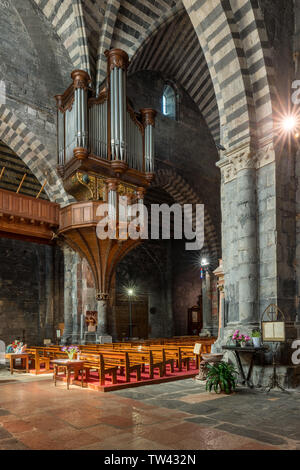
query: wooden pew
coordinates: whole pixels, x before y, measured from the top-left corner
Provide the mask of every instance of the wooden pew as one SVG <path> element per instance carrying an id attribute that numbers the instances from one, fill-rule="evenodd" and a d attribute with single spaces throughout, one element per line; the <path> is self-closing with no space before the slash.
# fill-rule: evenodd
<path id="1" fill-rule="evenodd" d="M 143 351 L 135 350 L 132 348 L 127 351 L 129 356 L 130 361 L 134 361 L 136 363 L 140 363 L 143 371 L 145 370 L 145 366 L 148 365 L 149 367 L 149 378 L 153 380 L 154 374 L 154 369 L 159 368 L 159 375 L 161 378 L 164 374 L 165 369 L 164 364 L 163 355 L 161 354 L 159 355 L 154 353 L 151 349 L 147 351 Z"/>
<path id="2" fill-rule="evenodd" d="M 85 353 L 98 354 L 102 356 L 104 361 L 105 367 L 109 368 L 110 367 L 116 367 L 120 368 L 121 373 L 125 370 L 125 375 L 126 383 L 130 381 L 130 372 L 136 372 L 137 380 L 141 380 L 141 368 L 142 364 L 141 361 L 136 361 L 132 358 L 130 359 L 128 351 L 109 350 L 105 348 L 97 350 L 97 352 L 94 350 L 85 350 Z"/>
<path id="3" fill-rule="evenodd" d="M 80 360 L 84 360 L 84 367 L 86 375 L 86 381 L 89 377 L 89 372 L 92 370 L 97 370 L 98 372 L 100 385 L 105 385 L 105 375 L 107 374 L 111 375 L 113 384 L 117 384 L 117 375 L 118 365 L 114 366 L 106 364 L 102 354 L 100 353 L 93 354 L 91 353 L 80 353 L 78 356 Z"/>
<path id="4" fill-rule="evenodd" d="M 34 361 L 34 365 L 35 373 L 37 376 L 40 372 L 40 368 L 41 364 L 44 364 L 45 368 L 45 372 L 50 370 L 50 359 L 49 357 L 44 355 L 39 349 L 30 348 L 26 348 L 26 353 L 29 354 L 30 361 Z"/>

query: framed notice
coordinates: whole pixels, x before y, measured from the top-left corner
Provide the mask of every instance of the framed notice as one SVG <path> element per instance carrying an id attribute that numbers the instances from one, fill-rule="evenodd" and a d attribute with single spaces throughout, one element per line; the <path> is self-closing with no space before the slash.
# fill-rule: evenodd
<path id="1" fill-rule="evenodd" d="M 199 355 L 201 351 L 201 348 L 202 344 L 200 343 L 196 343 L 194 347 L 194 349 L 193 353 L 197 355 Z"/>
<path id="2" fill-rule="evenodd" d="M 273 321 L 268 321 L 264 322 L 263 320 L 262 325 L 262 336 L 263 342 L 285 342 L 285 322 L 277 321 L 271 322 Z"/>

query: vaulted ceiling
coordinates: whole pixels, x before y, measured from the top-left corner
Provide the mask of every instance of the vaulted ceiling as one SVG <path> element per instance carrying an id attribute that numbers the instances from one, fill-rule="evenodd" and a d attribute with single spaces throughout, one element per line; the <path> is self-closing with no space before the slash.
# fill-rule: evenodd
<path id="1" fill-rule="evenodd" d="M 210 129 L 215 140 L 219 140 L 219 131 L 220 127 L 218 109 L 214 90 L 210 75 L 205 58 L 193 26 L 185 10 L 183 10 L 172 19 L 161 27 L 150 36 L 149 40 L 142 45 L 133 58 L 129 71 L 131 73 L 140 70 L 154 70 L 162 73 L 166 79 L 174 80 L 175 83 L 181 84 L 198 106 Z"/>
<path id="2" fill-rule="evenodd" d="M 26 176 L 19 192 L 25 195 L 35 197 L 37 196 L 41 189 L 41 185 L 37 179 L 23 161 L 4 143 L 0 139 L 0 188 L 16 192 L 25 174 Z M 39 198 L 44 199 L 49 199 L 43 190 Z"/>
<path id="3" fill-rule="evenodd" d="M 127 51 L 132 62 L 130 73 L 141 69 L 155 70 L 163 73 L 166 78 L 173 80 L 185 88 L 198 106 L 206 121 L 216 141 L 219 141 L 219 118 L 213 85 L 203 52 L 193 26 L 181 0 L 32 0 L 40 9 L 53 26 L 69 53 L 75 67 L 84 68 L 90 73 L 98 89 L 106 76 L 106 59 L 104 55 L 104 50 L 112 48 L 121 48 Z"/>

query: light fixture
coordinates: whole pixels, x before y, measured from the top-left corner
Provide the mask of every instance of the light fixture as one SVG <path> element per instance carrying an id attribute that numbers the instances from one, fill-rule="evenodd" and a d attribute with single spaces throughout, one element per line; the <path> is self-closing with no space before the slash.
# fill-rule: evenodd
<path id="1" fill-rule="evenodd" d="M 285 116 L 282 122 L 282 126 L 285 132 L 290 132 L 294 131 L 297 125 L 297 120 L 295 116 L 291 115 L 286 115 L 288 116 Z"/>
<path id="2" fill-rule="evenodd" d="M 128 296 L 132 296 L 134 294 L 134 290 L 130 288 L 130 289 L 127 290 Z"/>
<path id="3" fill-rule="evenodd" d="M 206 258 L 202 258 L 201 261 L 201 267 L 205 267 L 209 265 L 209 262 Z"/>

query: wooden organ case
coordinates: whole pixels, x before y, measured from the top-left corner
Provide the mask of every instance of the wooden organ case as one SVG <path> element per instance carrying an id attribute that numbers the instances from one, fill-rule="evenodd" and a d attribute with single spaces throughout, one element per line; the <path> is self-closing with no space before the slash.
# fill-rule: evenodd
<path id="1" fill-rule="evenodd" d="M 78 201 L 60 210 L 59 233 L 70 247 L 88 260 L 94 276 L 97 293 L 98 309 L 97 337 L 107 336 L 107 309 L 111 280 L 115 267 L 125 254 L 140 242 L 120 234 L 120 222 L 116 223 L 117 229 L 115 237 L 100 240 L 97 235 L 97 225 L 103 216 L 98 216 L 99 205 L 107 203 L 113 208 L 109 216 L 119 221 L 120 197 L 126 197 L 129 205 L 143 202 L 146 189 L 154 178 L 154 129 L 156 112 L 150 108 L 142 109 L 137 114 L 131 107 L 126 96 L 126 78 L 129 61 L 127 53 L 119 49 L 106 50 L 107 64 L 107 81 L 97 96 L 90 86 L 91 81 L 87 72 L 78 69 L 71 73 L 72 83 L 64 93 L 56 96 L 58 132 L 58 171 L 62 178 L 65 190 Z"/>

